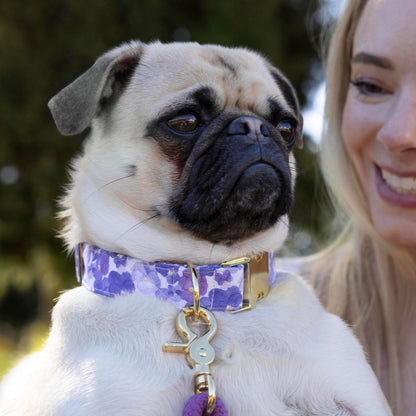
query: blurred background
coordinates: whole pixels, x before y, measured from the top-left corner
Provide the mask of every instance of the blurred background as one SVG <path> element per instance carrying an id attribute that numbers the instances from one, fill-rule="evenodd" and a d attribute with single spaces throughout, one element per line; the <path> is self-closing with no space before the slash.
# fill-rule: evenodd
<path id="1" fill-rule="evenodd" d="M 76 285 L 72 255 L 65 254 L 57 233 L 61 226 L 55 217 L 58 210 L 57 202 L 68 180 L 67 169 L 72 158 L 81 147 L 82 137 L 63 137 L 59 135 L 47 108 L 48 100 L 93 63 L 96 57 L 112 47 L 130 39 L 172 41 L 196 41 L 202 43 L 217 43 L 229 46 L 247 46 L 263 53 L 292 80 L 305 112 L 305 128 L 304 149 L 295 149 L 299 172 L 295 204 L 291 217 L 291 233 L 282 255 L 305 254 L 317 249 L 325 238 L 331 212 L 325 208 L 325 194 L 317 166 L 321 113 L 316 109 L 322 107 L 323 76 L 319 48 L 321 26 L 330 24 L 334 17 L 334 4 L 340 1 L 280 0 L 114 0 L 39 0 L 32 2 L 21 0 L 0 0 L 0 123 L 1 127 L 0 150 L 0 377 L 23 355 L 40 347 L 45 339 L 50 320 L 50 312 L 59 293 Z"/>

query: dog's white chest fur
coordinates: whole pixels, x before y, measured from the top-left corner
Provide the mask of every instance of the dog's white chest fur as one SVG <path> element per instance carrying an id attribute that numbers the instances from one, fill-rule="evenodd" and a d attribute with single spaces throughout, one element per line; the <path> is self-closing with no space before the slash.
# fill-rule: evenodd
<path id="1" fill-rule="evenodd" d="M 194 371 L 187 365 L 184 355 L 162 352 L 163 342 L 178 340 L 174 322 L 178 311 L 170 304 L 138 294 L 108 298 L 77 288 L 63 294 L 53 312 L 53 328 L 44 350 L 28 358 L 10 374 L 1 398 L 4 408 L 2 415 L 62 416 L 149 415 L 180 415 L 187 399 L 192 395 Z M 260 302 L 254 310 L 238 314 L 217 312 L 218 330 L 212 344 L 216 351 L 216 359 L 211 368 L 216 382 L 217 392 L 225 403 L 229 416 L 239 416 L 243 414 L 292 416 L 309 415 L 384 415 L 383 398 L 359 346 L 347 328 L 335 317 L 326 313 L 307 286 L 294 276 L 289 276 L 272 289 L 268 297 Z M 17 393 L 24 390 L 24 401 Z"/>

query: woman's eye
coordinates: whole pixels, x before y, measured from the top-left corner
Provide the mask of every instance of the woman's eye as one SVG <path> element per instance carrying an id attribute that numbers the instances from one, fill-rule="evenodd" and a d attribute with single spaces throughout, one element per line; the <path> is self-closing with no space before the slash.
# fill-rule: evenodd
<path id="1" fill-rule="evenodd" d="M 296 129 L 293 123 L 289 121 L 285 120 L 278 122 L 277 128 L 279 131 L 283 139 L 286 143 L 289 146 L 293 144 L 295 140 L 296 134 Z"/>
<path id="2" fill-rule="evenodd" d="M 198 128 L 199 124 L 199 120 L 195 115 L 191 114 L 184 114 L 175 117 L 167 121 L 168 126 L 172 129 L 180 133 L 192 133 Z"/>
<path id="3" fill-rule="evenodd" d="M 352 80 L 351 83 L 358 91 L 359 93 L 370 96 L 373 95 L 381 94 L 386 92 L 384 88 L 372 82 L 364 80 L 355 80 L 357 81 Z"/>

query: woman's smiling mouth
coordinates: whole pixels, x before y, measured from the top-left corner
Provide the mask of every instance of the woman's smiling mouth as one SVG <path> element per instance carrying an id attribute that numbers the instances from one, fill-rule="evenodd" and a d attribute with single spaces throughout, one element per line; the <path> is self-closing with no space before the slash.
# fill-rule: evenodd
<path id="1" fill-rule="evenodd" d="M 400 194 L 412 194 L 416 193 L 416 177 L 409 176 L 407 177 L 401 177 L 393 174 L 385 170 L 380 168 L 382 177 L 387 184 L 396 192 Z"/>
<path id="2" fill-rule="evenodd" d="M 374 164 L 377 189 L 382 199 L 389 203 L 405 208 L 416 208 L 416 176 L 398 176 Z"/>

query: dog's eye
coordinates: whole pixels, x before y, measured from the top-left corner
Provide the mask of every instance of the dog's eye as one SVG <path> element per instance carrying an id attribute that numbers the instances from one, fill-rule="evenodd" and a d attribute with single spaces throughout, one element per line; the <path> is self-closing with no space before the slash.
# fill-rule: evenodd
<path id="1" fill-rule="evenodd" d="M 295 139 L 296 131 L 296 129 L 292 122 L 285 120 L 283 120 L 278 123 L 277 128 L 279 131 L 283 139 L 286 143 L 289 146 L 293 144 Z"/>
<path id="2" fill-rule="evenodd" d="M 191 133 L 195 131 L 199 125 L 199 120 L 195 115 L 189 114 L 183 114 L 171 119 L 167 122 L 168 126 L 178 132 L 183 133 Z"/>

